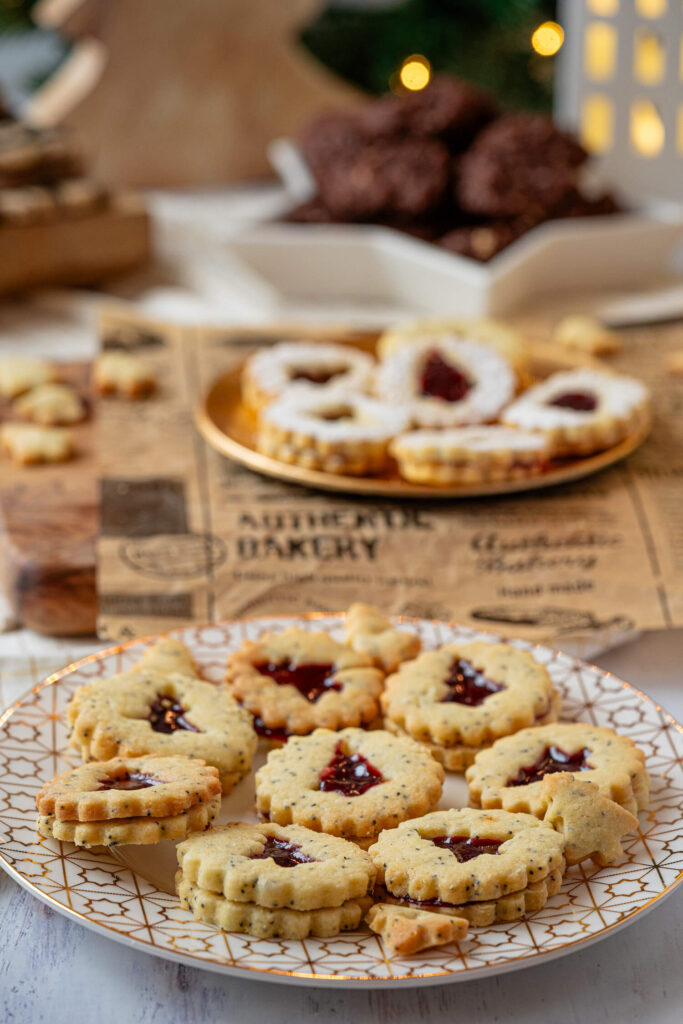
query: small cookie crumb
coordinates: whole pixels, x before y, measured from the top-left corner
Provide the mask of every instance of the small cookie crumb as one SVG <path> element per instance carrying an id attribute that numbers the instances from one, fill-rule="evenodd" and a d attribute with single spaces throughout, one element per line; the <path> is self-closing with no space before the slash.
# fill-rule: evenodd
<path id="1" fill-rule="evenodd" d="M 132 353 L 114 350 L 102 353 L 96 360 L 94 368 L 94 383 L 101 395 L 114 395 L 134 399 L 148 396 L 156 387 L 155 377 L 142 359 Z"/>
<path id="2" fill-rule="evenodd" d="M 379 935 L 386 946 L 394 953 L 409 955 L 431 947 L 442 945 L 465 938 L 468 932 L 469 922 L 463 918 L 446 916 L 422 910 L 382 903 L 374 904 L 364 919 L 371 930 Z"/>
<path id="3" fill-rule="evenodd" d="M 563 318 L 556 324 L 552 335 L 553 341 L 568 348 L 599 356 L 615 354 L 621 349 L 622 343 L 618 334 L 606 327 L 597 318 L 586 315 L 571 315 Z"/>
<path id="4" fill-rule="evenodd" d="M 79 395 L 69 386 L 58 383 L 45 383 L 34 388 L 17 399 L 13 407 L 14 412 L 22 418 L 44 426 L 51 426 L 75 423 L 81 421 L 85 415 L 85 406 Z"/>
<path id="5" fill-rule="evenodd" d="M 63 462 L 71 458 L 74 453 L 73 439 L 69 431 L 56 427 L 25 423 L 7 423 L 1 428 L 0 441 L 3 449 L 15 463 L 22 465 Z"/>

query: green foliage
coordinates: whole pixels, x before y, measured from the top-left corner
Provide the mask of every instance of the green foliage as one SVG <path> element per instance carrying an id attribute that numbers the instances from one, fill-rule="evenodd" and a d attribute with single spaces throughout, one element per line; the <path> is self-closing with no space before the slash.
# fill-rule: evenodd
<path id="1" fill-rule="evenodd" d="M 31 9 L 39 0 L 0 0 L 0 32 L 15 31 L 24 31 L 34 27 L 31 17 Z"/>
<path id="2" fill-rule="evenodd" d="M 428 58 L 435 72 L 448 72 L 460 75 L 489 89 L 509 108 L 549 109 L 552 92 L 552 58 L 541 58 L 534 54 L 530 41 L 533 30 L 542 22 L 555 17 L 556 3 L 552 0 L 406 0 L 400 7 L 368 10 L 330 7 L 302 33 L 303 42 L 320 61 L 345 79 L 372 93 L 384 93 L 406 56 L 419 52 Z"/>

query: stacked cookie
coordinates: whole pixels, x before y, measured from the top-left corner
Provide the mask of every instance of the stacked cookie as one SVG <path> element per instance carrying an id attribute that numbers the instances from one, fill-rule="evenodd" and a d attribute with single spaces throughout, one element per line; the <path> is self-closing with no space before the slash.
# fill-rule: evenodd
<path id="1" fill-rule="evenodd" d="M 489 483 L 533 477 L 545 473 L 552 459 L 587 455 L 615 445 L 634 432 L 646 429 L 650 413 L 648 391 L 640 381 L 594 368 L 556 373 L 533 385 L 524 342 L 516 332 L 488 320 L 423 320 L 387 331 L 377 342 L 378 361 L 350 345 L 285 341 L 256 353 L 246 361 L 242 377 L 242 396 L 247 409 L 258 418 L 257 447 L 264 454 L 280 462 L 334 474 L 379 476 L 394 471 L 410 482 L 435 486 Z"/>
<path id="2" fill-rule="evenodd" d="M 177 891 L 182 905 L 192 912 L 195 918 L 229 931 L 244 932 L 263 938 L 301 939 L 311 935 L 326 937 L 357 928 L 371 905 L 375 876 L 375 867 L 370 857 L 352 843 L 298 826 L 259 825 L 240 823 L 231 823 L 201 836 L 191 837 L 178 847 Z"/>
<path id="3" fill-rule="evenodd" d="M 101 762 L 92 762 L 66 772 L 44 785 L 37 795 L 38 818 L 37 829 L 41 835 L 85 847 L 113 846 L 121 844 L 152 844 L 168 839 L 180 839 L 195 831 L 205 829 L 216 817 L 220 809 L 221 785 L 217 770 L 201 761 L 182 757 L 119 757 Z"/>

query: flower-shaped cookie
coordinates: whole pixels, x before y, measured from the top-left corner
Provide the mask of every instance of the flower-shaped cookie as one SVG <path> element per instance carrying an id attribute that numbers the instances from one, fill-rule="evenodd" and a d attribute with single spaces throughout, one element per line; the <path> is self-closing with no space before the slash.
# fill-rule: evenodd
<path id="1" fill-rule="evenodd" d="M 365 391 L 370 383 L 374 361 L 368 354 L 351 345 L 344 344 L 301 341 L 284 341 L 259 350 L 246 361 L 242 376 L 242 395 L 244 402 L 258 412 L 286 392 L 293 394 L 309 390 L 319 395 L 333 388 L 361 392 Z"/>
<path id="2" fill-rule="evenodd" d="M 383 673 L 373 666 L 371 656 L 337 642 L 324 632 L 312 633 L 293 627 L 280 633 L 266 633 L 256 641 L 249 641 L 228 658 L 226 680 L 230 691 L 255 717 L 255 727 L 260 734 L 284 739 L 289 735 L 307 734 L 320 727 L 332 729 L 368 724 L 378 717 Z"/>

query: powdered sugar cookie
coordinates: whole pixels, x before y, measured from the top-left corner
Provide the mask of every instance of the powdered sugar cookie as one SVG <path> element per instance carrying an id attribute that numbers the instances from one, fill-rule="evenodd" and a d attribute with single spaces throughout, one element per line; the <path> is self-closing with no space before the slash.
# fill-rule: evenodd
<path id="1" fill-rule="evenodd" d="M 293 627 L 280 633 L 266 633 L 256 641 L 248 641 L 227 660 L 226 680 L 229 690 L 255 717 L 255 728 L 266 737 L 275 731 L 283 736 L 308 734 L 317 728 L 335 729 L 368 724 L 378 717 L 383 675 L 373 664 L 369 654 L 356 652 L 323 632 L 312 633 Z"/>
<path id="2" fill-rule="evenodd" d="M 387 404 L 368 397 L 331 388 L 324 395 L 308 390 L 282 397 L 267 408 L 262 415 L 257 444 L 259 451 L 280 461 L 327 472 L 354 475 L 377 474 L 385 470 L 388 460 L 388 445 L 391 438 L 406 428 L 409 418 L 399 404 Z"/>
<path id="3" fill-rule="evenodd" d="M 553 374 L 541 383 L 530 388 L 503 411 L 501 419 L 505 424 L 532 431 L 542 431 L 548 437 L 554 455 L 588 454 L 617 444 L 634 431 L 647 425 L 650 418 L 650 396 L 645 384 L 632 378 L 591 369 L 565 371 Z"/>
<path id="4" fill-rule="evenodd" d="M 491 319 L 481 318 L 424 318 L 395 326 L 384 332 L 378 341 L 377 350 L 378 357 L 383 359 L 403 348 L 413 346 L 416 340 L 430 339 L 437 341 L 444 337 L 479 342 L 492 347 L 513 367 L 516 373 L 524 382 L 528 372 L 528 355 L 524 339 L 520 332 L 506 324 Z"/>
<path id="5" fill-rule="evenodd" d="M 647 807 L 649 799 L 649 782 L 644 755 L 630 738 L 620 736 L 610 728 L 593 726 L 583 723 L 555 723 L 521 731 L 497 741 L 489 748 L 480 752 L 466 774 L 471 804 L 487 808 L 503 808 L 511 811 L 528 812 L 542 818 L 548 807 L 548 789 L 542 787 L 546 775 L 565 772 L 596 785 L 602 794 L 634 814 Z"/>
<path id="6" fill-rule="evenodd" d="M 421 429 L 402 434 L 392 441 L 389 450 L 397 462 L 401 476 L 414 483 L 439 485 L 452 484 L 470 484 L 527 478 L 542 473 L 550 460 L 550 443 L 542 433 L 522 430 L 495 425 L 476 426 L 435 430 Z"/>
<path id="7" fill-rule="evenodd" d="M 369 731 L 349 728 L 338 732 L 320 729 L 308 736 L 291 738 L 283 748 L 270 751 L 266 765 L 256 773 L 256 800 L 259 813 L 280 824 L 296 823 L 325 833 L 356 839 L 370 839 L 382 830 L 434 807 L 440 798 L 444 774 L 443 769 L 423 747 L 408 738 L 397 738 L 384 731 Z"/>
<path id="8" fill-rule="evenodd" d="M 360 602 L 351 605 L 346 614 L 345 627 L 347 641 L 355 651 L 369 655 L 375 664 L 386 672 L 394 672 L 402 662 L 416 657 L 421 648 L 420 638 L 415 634 L 394 627 L 390 619 L 375 607 Z"/>
<path id="9" fill-rule="evenodd" d="M 392 407 L 405 410 L 413 426 L 439 428 L 482 423 L 496 419 L 505 405 L 513 399 L 516 387 L 516 376 L 509 362 L 492 347 L 478 342 L 447 337 L 436 339 L 415 339 L 412 345 L 400 348 L 381 362 L 376 372 L 375 387 L 378 397 Z"/>
<path id="10" fill-rule="evenodd" d="M 374 364 L 372 357 L 351 345 L 301 341 L 285 341 L 260 349 L 246 361 L 242 376 L 242 396 L 245 403 L 257 411 L 261 410 L 284 393 L 312 390 L 319 395 L 332 388 L 364 393 L 369 388 Z"/>

